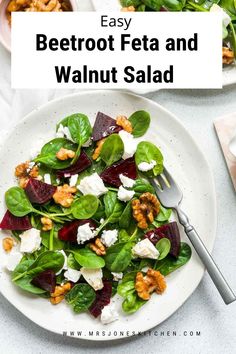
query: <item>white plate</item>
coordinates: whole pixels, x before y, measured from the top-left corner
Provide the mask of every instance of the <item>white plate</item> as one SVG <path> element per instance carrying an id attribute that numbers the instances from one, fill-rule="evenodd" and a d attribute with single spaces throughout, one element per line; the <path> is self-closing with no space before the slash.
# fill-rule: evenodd
<path id="1" fill-rule="evenodd" d="M 119 0 L 92 0 L 93 5 L 95 10 L 100 12 L 106 12 L 119 11 L 122 9 L 121 8 Z M 236 65 L 230 65 L 223 68 L 223 86 L 231 85 L 236 83 Z M 144 91 L 140 92 L 140 94 L 145 94 L 149 92 L 153 92 L 155 90 L 152 90 L 148 91 Z"/>
<path id="2" fill-rule="evenodd" d="M 114 117 L 120 114 L 128 115 L 137 110 L 144 109 L 150 112 L 152 119 L 151 126 L 145 138 L 159 145 L 164 153 L 165 163 L 177 180 L 184 192 L 184 198 L 183 207 L 196 227 L 211 252 L 215 238 L 216 224 L 216 207 L 214 185 L 210 169 L 203 155 L 189 134 L 177 119 L 173 115 L 158 104 L 144 98 L 123 92 L 107 91 L 93 91 L 80 93 L 55 100 L 30 113 L 25 119 L 18 124 L 8 138 L 0 154 L 0 169 L 1 173 L 0 194 L 0 216 L 5 212 L 4 193 L 8 188 L 15 184 L 14 173 L 14 168 L 18 163 L 29 159 L 29 151 L 39 139 L 49 140 L 54 136 L 56 123 L 66 116 L 76 112 L 82 112 L 88 115 L 93 124 L 97 110 L 99 110 Z M 134 332 L 145 331 L 159 324 L 175 312 L 195 290 L 203 275 L 204 269 L 194 252 L 189 263 L 178 271 L 167 277 L 167 291 L 161 296 L 153 295 L 151 300 L 135 314 L 127 316 L 121 313 L 120 298 L 115 305 L 119 308 L 120 319 L 112 324 L 105 326 L 87 314 L 75 315 L 65 302 L 53 307 L 47 300 L 32 296 L 20 290 L 11 283 L 9 274 L 3 267 L 3 250 L 0 246 L 0 289 L 3 295 L 19 310 L 30 319 L 42 327 L 58 333 L 83 330 L 83 334 L 78 337 L 93 340 L 109 340 L 127 336 Z M 89 331 L 98 331 L 104 330 L 104 335 L 89 337 Z M 185 241 L 185 236 L 181 230 L 182 237 Z M 5 236 L 2 231 L 0 237 Z"/>

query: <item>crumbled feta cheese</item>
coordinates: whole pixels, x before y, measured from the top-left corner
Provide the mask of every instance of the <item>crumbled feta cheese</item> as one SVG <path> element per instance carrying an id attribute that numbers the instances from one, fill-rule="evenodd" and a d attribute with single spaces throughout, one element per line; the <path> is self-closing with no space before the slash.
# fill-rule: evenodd
<path id="1" fill-rule="evenodd" d="M 62 270 L 66 270 L 68 269 L 67 264 L 67 260 L 68 258 L 65 252 L 63 251 L 65 250 L 59 250 L 58 252 L 62 254 L 64 257 L 64 262 L 63 267 L 55 274 L 58 275 L 62 272 Z"/>
<path id="2" fill-rule="evenodd" d="M 64 274 L 65 278 L 69 281 L 73 281 L 71 282 L 76 283 L 79 279 L 81 275 L 81 272 L 77 270 L 70 268 L 67 269 L 69 270 L 66 270 Z"/>
<path id="3" fill-rule="evenodd" d="M 137 243 L 132 249 L 133 255 L 137 257 L 142 258 L 158 259 L 159 255 L 159 253 L 155 246 L 147 238 Z"/>
<path id="4" fill-rule="evenodd" d="M 72 175 L 69 182 L 69 185 L 72 187 L 76 186 L 78 178 L 78 174 L 74 174 L 76 175 Z"/>
<path id="5" fill-rule="evenodd" d="M 90 194 L 94 195 L 98 197 L 108 192 L 108 190 L 105 186 L 102 179 L 100 177 L 97 173 L 94 173 L 91 175 L 83 178 L 78 186 L 77 186 L 80 191 L 84 195 Z"/>
<path id="6" fill-rule="evenodd" d="M 87 282 L 95 291 L 99 290 L 103 288 L 103 284 L 102 280 L 103 274 L 101 269 L 93 268 L 86 268 L 82 267 L 80 270 L 82 275 Z"/>
<path id="7" fill-rule="evenodd" d="M 92 143 L 92 139 L 90 138 L 81 146 L 83 147 L 87 147 L 91 146 Z"/>
<path id="8" fill-rule="evenodd" d="M 78 227 L 77 236 L 77 240 L 78 244 L 82 244 L 87 241 L 95 237 L 95 230 L 91 228 L 90 227 L 89 223 L 87 223 Z"/>
<path id="9" fill-rule="evenodd" d="M 23 254 L 17 251 L 12 250 L 6 257 L 6 265 L 5 263 L 6 268 L 10 271 L 13 271 L 19 263 L 21 259 L 23 256 Z"/>
<path id="10" fill-rule="evenodd" d="M 117 241 L 118 237 L 118 230 L 114 229 L 115 230 L 104 230 L 102 233 L 101 237 L 101 241 L 106 247 L 110 247 L 111 246 Z"/>
<path id="11" fill-rule="evenodd" d="M 117 312 L 113 303 L 110 303 L 110 304 L 106 306 L 102 309 L 101 316 L 101 320 L 102 324 L 108 324 L 117 320 L 118 320 L 119 317 L 118 312 Z"/>
<path id="12" fill-rule="evenodd" d="M 227 27 L 231 21 L 231 19 L 229 15 L 225 12 L 223 8 L 222 8 L 218 5 L 217 4 L 213 4 L 210 9 L 210 12 L 221 12 L 222 14 L 222 20 L 225 27 Z"/>
<path id="13" fill-rule="evenodd" d="M 129 133 L 124 130 L 119 131 L 119 135 L 122 140 L 124 144 L 124 153 L 122 157 L 123 159 L 127 159 L 131 157 L 135 154 L 137 147 L 137 146 L 140 141 L 140 139 L 135 139 L 132 134 Z"/>
<path id="14" fill-rule="evenodd" d="M 122 186 L 120 186 L 118 190 L 118 192 L 117 196 L 119 200 L 126 202 L 132 199 L 135 193 L 135 191 L 130 191 L 126 189 Z"/>
<path id="15" fill-rule="evenodd" d="M 40 247 L 41 242 L 40 231 L 36 229 L 33 228 L 24 232 L 20 235 L 21 242 L 20 247 L 20 252 L 32 253 L 39 249 Z"/>
<path id="16" fill-rule="evenodd" d="M 120 174 L 119 177 L 121 182 L 124 187 L 128 188 L 132 188 L 134 186 L 135 182 L 136 181 L 122 174 Z"/>
<path id="17" fill-rule="evenodd" d="M 153 169 L 156 165 L 156 161 L 152 160 L 150 163 L 146 162 L 142 162 L 138 165 L 138 169 L 141 171 L 146 172 Z"/>
<path id="18" fill-rule="evenodd" d="M 56 133 L 56 137 L 58 138 L 62 138 L 64 137 L 69 140 L 73 141 L 69 128 L 65 126 L 65 127 L 61 124 L 60 124 L 58 129 Z"/>
<path id="19" fill-rule="evenodd" d="M 51 184 L 51 178 L 50 174 L 45 174 L 44 177 L 44 182 L 48 184 Z"/>
<path id="20" fill-rule="evenodd" d="M 101 218 L 99 222 L 101 224 L 103 224 L 105 220 L 103 219 L 105 218 Z"/>
<path id="21" fill-rule="evenodd" d="M 123 277 L 123 273 L 121 272 L 117 273 L 115 272 L 111 272 L 112 276 L 113 274 L 113 279 L 114 281 L 118 281 L 122 279 Z"/>

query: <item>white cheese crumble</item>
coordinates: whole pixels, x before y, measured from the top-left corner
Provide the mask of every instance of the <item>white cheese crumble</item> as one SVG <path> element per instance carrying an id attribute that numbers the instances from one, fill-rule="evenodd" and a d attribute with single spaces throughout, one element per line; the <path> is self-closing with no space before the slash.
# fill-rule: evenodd
<path id="1" fill-rule="evenodd" d="M 51 184 L 51 178 L 50 174 L 45 174 L 44 177 L 44 182 L 48 184 Z"/>
<path id="2" fill-rule="evenodd" d="M 82 267 L 80 270 L 81 274 L 89 285 L 96 291 L 101 289 L 103 288 L 103 284 L 102 280 L 103 274 L 101 269 L 93 268 L 86 268 Z"/>
<path id="3" fill-rule="evenodd" d="M 65 250 L 59 250 L 58 252 L 62 254 L 64 258 L 64 262 L 63 267 L 55 274 L 58 275 L 62 272 L 62 270 L 66 270 L 68 269 L 67 264 L 67 260 L 68 258 L 65 252 L 63 251 Z"/>
<path id="4" fill-rule="evenodd" d="M 117 273 L 115 272 L 111 272 L 112 276 L 113 274 L 113 279 L 114 281 L 118 281 L 122 279 L 123 277 L 123 273 L 121 272 Z"/>
<path id="5" fill-rule="evenodd" d="M 74 174 L 76 175 L 72 175 L 69 181 L 69 185 L 72 187 L 76 186 L 78 178 L 78 174 Z"/>
<path id="6" fill-rule="evenodd" d="M 65 278 L 69 281 L 73 281 L 71 282 L 76 283 L 79 279 L 81 275 L 81 272 L 77 270 L 70 268 L 68 268 L 65 272 L 64 274 Z"/>
<path id="7" fill-rule="evenodd" d="M 20 252 L 32 253 L 39 249 L 40 247 L 41 242 L 40 231 L 36 229 L 33 228 L 24 232 L 20 235 L 21 242 L 20 247 Z"/>
<path id="8" fill-rule="evenodd" d="M 84 177 L 81 181 L 79 185 L 77 186 L 80 191 L 84 195 L 90 194 L 94 195 L 98 197 L 108 192 L 108 190 L 105 186 L 102 179 L 100 177 L 97 173 L 93 173 L 92 175 Z"/>
<path id="9" fill-rule="evenodd" d="M 87 223 L 78 227 L 77 236 L 77 240 L 78 244 L 82 244 L 91 239 L 95 237 L 95 231 L 92 227 L 91 229 L 89 223 Z"/>
<path id="10" fill-rule="evenodd" d="M 146 172 L 153 169 L 156 165 L 156 161 L 152 160 L 150 163 L 146 162 L 142 162 L 138 165 L 138 169 L 141 171 Z"/>
<path id="11" fill-rule="evenodd" d="M 231 21 L 231 19 L 229 15 L 225 12 L 223 8 L 222 8 L 218 5 L 217 4 L 213 4 L 210 9 L 210 12 L 221 12 L 222 14 L 222 20 L 225 27 L 227 27 Z"/>
<path id="12" fill-rule="evenodd" d="M 122 157 L 123 159 L 127 159 L 131 157 L 135 154 L 137 147 L 137 146 L 140 141 L 140 139 L 135 139 L 132 134 L 129 133 L 124 130 L 122 130 L 118 133 L 123 142 L 124 146 L 124 153 Z"/>
<path id="13" fill-rule="evenodd" d="M 58 129 L 56 133 L 56 137 L 59 138 L 64 138 L 64 137 L 69 140 L 73 141 L 69 128 L 65 126 L 65 127 L 61 124 L 60 124 Z"/>
<path id="14" fill-rule="evenodd" d="M 114 229 L 115 230 L 104 230 L 102 233 L 101 237 L 101 241 L 106 247 L 110 247 L 111 246 L 117 241 L 118 237 L 118 230 Z"/>
<path id="15" fill-rule="evenodd" d="M 110 304 L 106 306 L 102 309 L 101 316 L 101 321 L 103 325 L 108 324 L 117 320 L 118 320 L 119 317 L 118 312 L 117 312 L 113 303 L 110 303 Z"/>
<path id="16" fill-rule="evenodd" d="M 101 218 L 99 222 L 101 224 L 103 224 L 105 220 L 103 219 L 105 218 Z"/>
<path id="17" fill-rule="evenodd" d="M 6 261 L 5 265 L 6 267 L 9 271 L 13 271 L 19 263 L 21 259 L 23 256 L 23 254 L 18 251 L 14 251 L 13 249 L 6 257 Z"/>
<path id="18" fill-rule="evenodd" d="M 141 258 L 147 258 L 154 259 L 158 259 L 159 255 L 160 255 L 158 251 L 154 245 L 147 238 L 139 242 L 132 248 L 132 252 L 134 256 Z"/>
<path id="19" fill-rule="evenodd" d="M 132 188 L 134 186 L 135 182 L 136 181 L 122 174 L 120 174 L 119 177 L 121 182 L 124 187 L 128 188 Z"/>
<path id="20" fill-rule="evenodd" d="M 117 196 L 119 200 L 126 202 L 132 199 L 135 193 L 135 191 L 130 191 L 126 189 L 122 186 L 120 186 L 118 190 L 118 192 Z"/>

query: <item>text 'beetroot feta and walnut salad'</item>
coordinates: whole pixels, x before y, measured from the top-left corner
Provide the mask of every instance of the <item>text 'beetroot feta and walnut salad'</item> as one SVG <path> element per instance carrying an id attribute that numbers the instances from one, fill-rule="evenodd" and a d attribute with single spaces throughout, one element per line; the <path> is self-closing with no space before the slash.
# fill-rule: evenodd
<path id="1" fill-rule="evenodd" d="M 44 145 L 39 154 L 32 160 L 16 166 L 15 173 L 20 186 L 10 188 L 5 195 L 7 211 L 0 225 L 1 229 L 10 230 L 12 234 L 2 240 L 7 260 L 6 266 L 11 273 L 13 283 L 22 289 L 36 295 L 48 298 L 53 305 L 65 300 L 77 314 L 88 310 L 95 318 L 101 315 L 101 322 L 106 324 L 118 319 L 117 311 L 111 299 L 117 292 L 123 299 L 122 309 L 126 314 L 134 313 L 150 299 L 152 293 L 162 294 L 166 288 L 166 276 L 186 263 L 191 258 L 191 248 L 185 243 L 181 242 L 177 222 L 169 222 L 171 211 L 164 208 L 160 203 L 148 179 L 163 172 L 163 155 L 154 144 L 140 139 L 150 126 L 150 114 L 144 111 L 137 111 L 128 119 L 124 116 L 118 116 L 116 120 L 102 113 L 98 112 L 93 129 L 87 116 L 83 114 L 74 114 L 62 120 L 56 127 L 56 138 Z"/>

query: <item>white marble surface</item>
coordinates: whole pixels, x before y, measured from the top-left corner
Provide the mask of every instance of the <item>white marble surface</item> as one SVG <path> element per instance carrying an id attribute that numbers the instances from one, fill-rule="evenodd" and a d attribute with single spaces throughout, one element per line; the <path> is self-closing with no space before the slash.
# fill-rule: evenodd
<path id="1" fill-rule="evenodd" d="M 107 353 L 122 353 L 126 352 L 139 354 L 148 353 L 171 353 L 180 354 L 184 353 L 203 354 L 231 354 L 236 352 L 236 302 L 228 307 L 223 304 L 207 273 L 198 288 L 188 300 L 175 314 L 156 329 L 158 335 L 142 336 L 130 339 L 108 343 L 94 343 L 63 337 L 47 332 L 31 322 L 15 309 L 0 294 L 0 330 L 1 352 L 9 354 L 72 353 L 103 353 L 105 349 Z M 189 131 L 195 138 L 201 148 L 205 153 L 213 170 L 216 184 L 218 211 L 218 228 L 216 241 L 213 254 L 223 272 L 236 292 L 236 223 L 235 219 L 236 211 L 236 198 L 213 127 L 213 120 L 226 113 L 236 112 L 236 85 L 220 90 L 207 90 L 203 91 L 183 90 L 165 90 L 154 93 L 147 96 L 170 110 L 178 116 Z M 0 91 L 1 125 L 1 133 L 8 129 L 32 109 L 56 96 L 63 95 L 65 91 L 33 91 L 10 91 L 4 89 Z M 4 62 L 9 71 L 9 55 L 0 47 L 0 60 Z M 1 70 L 0 80 L 5 77 L 5 87 L 7 87 L 8 75 L 5 70 Z M 89 9 L 89 0 L 81 2 L 81 10 Z M 191 336 L 189 331 L 201 331 L 201 336 Z M 171 336 L 172 331 L 177 331 L 177 336 Z M 188 335 L 184 337 L 184 331 L 188 331 Z"/>

